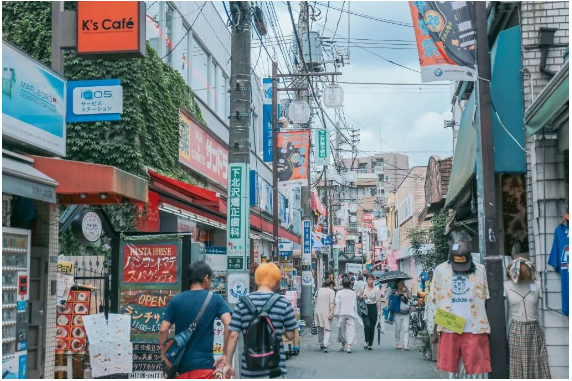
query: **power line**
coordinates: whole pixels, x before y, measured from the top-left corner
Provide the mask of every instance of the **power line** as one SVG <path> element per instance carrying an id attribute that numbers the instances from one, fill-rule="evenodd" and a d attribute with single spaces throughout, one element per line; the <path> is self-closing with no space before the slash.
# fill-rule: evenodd
<path id="1" fill-rule="evenodd" d="M 343 5 L 341 9 L 333 6 L 330 6 L 332 9 L 347 13 L 356 16 L 372 20 L 395 25 L 407 27 L 413 27 L 413 25 L 409 23 L 393 20 L 388 19 L 384 19 L 373 16 L 347 10 L 343 10 Z M 319 5 L 325 6 L 325 4 L 321 3 L 316 3 Z"/>
<path id="2" fill-rule="evenodd" d="M 191 31 L 198 18 L 202 13 L 204 8 L 207 3 L 206 0 L 201 7 L 200 10 L 200 11 L 195 18 L 195 19 L 185 34 L 177 44 L 163 57 L 160 59 L 162 60 L 164 59 L 172 53 L 174 52 L 174 51 L 177 47 L 188 35 Z"/>
<path id="3" fill-rule="evenodd" d="M 354 82 L 342 81 L 338 81 L 336 82 L 340 84 L 361 85 L 374 85 L 395 86 L 446 86 L 450 87 L 450 84 L 434 83 L 430 84 L 422 83 L 399 83 L 377 82 Z"/>

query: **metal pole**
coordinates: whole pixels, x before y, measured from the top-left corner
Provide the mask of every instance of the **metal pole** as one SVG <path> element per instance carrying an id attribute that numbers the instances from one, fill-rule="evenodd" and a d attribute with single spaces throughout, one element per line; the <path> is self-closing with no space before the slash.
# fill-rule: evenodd
<path id="1" fill-rule="evenodd" d="M 64 1 L 52 1 L 52 37 L 51 44 L 52 42 L 51 63 L 51 68 L 56 72 L 62 75 L 64 74 L 64 57 L 61 40 L 62 36 L 61 29 L 63 26 L 62 21 L 62 17 L 64 10 Z"/>
<path id="2" fill-rule="evenodd" d="M 498 254 L 497 239 L 497 229 L 495 181 L 493 154 L 491 104 L 490 87 L 491 70 L 488 41 L 486 4 L 482 2 L 475 2 L 477 38 L 477 62 L 479 78 L 477 82 L 478 100 L 478 121 L 476 130 L 477 136 L 477 185 L 480 249 L 486 269 L 490 298 L 486 305 L 489 322 L 491 327 L 490 342 L 490 353 L 492 369 L 492 377 L 496 379 L 508 379 L 508 350 L 506 336 L 505 307 L 503 296 L 503 266 L 502 259 Z"/>
<path id="3" fill-rule="evenodd" d="M 279 219 L 278 212 L 279 208 L 278 201 L 278 173 L 277 169 L 278 155 L 278 139 L 277 135 L 278 131 L 278 122 L 277 107 L 278 103 L 277 94 L 277 63 L 273 61 L 272 66 L 272 128 L 273 160 L 272 164 L 273 178 L 273 260 L 278 262 L 279 258 L 278 246 L 279 242 Z"/>

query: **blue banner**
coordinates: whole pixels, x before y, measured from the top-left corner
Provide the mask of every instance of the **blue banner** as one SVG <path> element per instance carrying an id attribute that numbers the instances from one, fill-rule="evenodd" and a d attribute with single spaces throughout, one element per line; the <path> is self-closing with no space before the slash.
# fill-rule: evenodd
<path id="1" fill-rule="evenodd" d="M 272 162 L 273 155 L 272 132 L 272 78 L 263 78 L 263 129 L 262 133 L 263 137 L 263 162 Z M 280 115 L 280 103 L 277 106 L 277 115 Z"/>

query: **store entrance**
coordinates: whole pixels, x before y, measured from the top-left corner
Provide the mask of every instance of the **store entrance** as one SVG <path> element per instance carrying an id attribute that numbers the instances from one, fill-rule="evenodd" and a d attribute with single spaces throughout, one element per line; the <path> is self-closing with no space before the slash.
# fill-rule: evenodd
<path id="1" fill-rule="evenodd" d="M 43 373 L 46 353 L 45 342 L 46 282 L 46 268 L 48 252 L 46 248 L 40 247 L 32 247 L 30 263 L 29 296 L 28 336 L 27 371 L 27 378 L 32 379 L 36 379 L 43 378 Z M 51 356 L 55 355 L 55 347 L 52 351 Z"/>

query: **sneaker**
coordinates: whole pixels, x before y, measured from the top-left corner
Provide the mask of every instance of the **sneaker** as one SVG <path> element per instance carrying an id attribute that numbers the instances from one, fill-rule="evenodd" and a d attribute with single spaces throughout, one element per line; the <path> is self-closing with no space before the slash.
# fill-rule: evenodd
<path id="1" fill-rule="evenodd" d="M 329 348 L 327 347 L 325 347 L 324 350 L 325 353 L 329 353 Z"/>
<path id="2" fill-rule="evenodd" d="M 351 348 L 348 348 L 346 352 L 349 353 L 351 353 Z"/>
<path id="3" fill-rule="evenodd" d="M 345 347 L 341 347 L 340 350 L 342 352 L 346 351 L 346 348 Z"/>
<path id="4" fill-rule="evenodd" d="M 323 350 L 325 349 L 324 345 L 320 345 L 320 349 Z"/>

